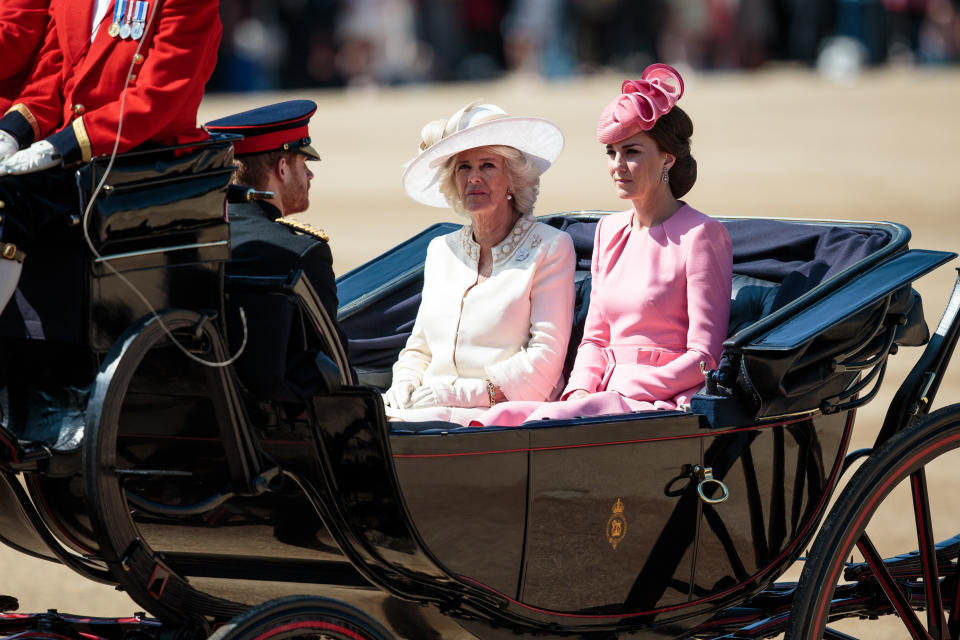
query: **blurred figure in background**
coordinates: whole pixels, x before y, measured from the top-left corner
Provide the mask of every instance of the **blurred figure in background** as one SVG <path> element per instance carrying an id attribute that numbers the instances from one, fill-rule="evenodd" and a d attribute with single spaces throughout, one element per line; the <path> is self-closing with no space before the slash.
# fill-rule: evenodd
<path id="1" fill-rule="evenodd" d="M 920 34 L 927 17 L 930 1 L 926 0 L 882 0 L 887 13 L 887 55 L 893 62 L 913 63 L 920 48 Z"/>
<path id="2" fill-rule="evenodd" d="M 503 21 L 504 50 L 509 70 L 527 75 L 541 75 L 547 78 L 561 78 L 571 76 L 575 71 L 572 31 L 569 24 L 568 0 L 515 0 L 512 8 Z"/>
<path id="3" fill-rule="evenodd" d="M 770 52 L 772 58 L 780 60 L 795 60 L 810 66 L 815 64 L 819 49 L 825 37 L 832 33 L 835 17 L 835 0 L 772 0 L 771 5 L 773 17 L 773 32 L 770 36 Z"/>
<path id="4" fill-rule="evenodd" d="M 921 30 L 920 39 L 920 61 L 939 64 L 960 60 L 960 0 L 930 0 L 927 18 Z"/>
<path id="5" fill-rule="evenodd" d="M 635 74 L 658 58 L 700 69 L 755 69 L 773 61 L 815 66 L 837 78 L 853 77 L 862 66 L 896 63 L 949 63 L 958 61 L 958 0 L 232 0 L 220 9 L 227 31 L 213 88 L 232 91 L 319 87 L 392 85 L 399 83 L 490 80 L 509 72 L 554 79 L 612 69 Z"/>
<path id="6" fill-rule="evenodd" d="M 355 86 L 402 83 L 426 79 L 426 61 L 416 38 L 414 26 L 414 13 L 411 0 L 344 0 L 336 31 L 336 37 L 341 46 L 335 58 L 335 67 L 346 80 L 347 84 Z"/>
<path id="7" fill-rule="evenodd" d="M 280 85 L 286 88 L 341 86 L 343 81 L 334 64 L 336 55 L 335 26 L 341 2 L 337 0 L 280 0 L 275 3 L 279 23 L 286 36 L 287 47 L 281 58 L 279 77 Z"/>

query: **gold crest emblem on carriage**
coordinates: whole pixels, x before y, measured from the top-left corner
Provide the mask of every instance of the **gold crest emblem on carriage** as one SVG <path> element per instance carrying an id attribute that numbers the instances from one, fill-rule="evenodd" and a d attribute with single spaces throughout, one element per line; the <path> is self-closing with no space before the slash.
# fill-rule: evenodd
<path id="1" fill-rule="evenodd" d="M 624 539 L 627 531 L 627 521 L 624 514 L 624 505 L 619 497 L 612 509 L 612 514 L 608 520 L 606 526 L 606 535 L 609 542 L 614 550 L 616 549 L 618 544 Z"/>

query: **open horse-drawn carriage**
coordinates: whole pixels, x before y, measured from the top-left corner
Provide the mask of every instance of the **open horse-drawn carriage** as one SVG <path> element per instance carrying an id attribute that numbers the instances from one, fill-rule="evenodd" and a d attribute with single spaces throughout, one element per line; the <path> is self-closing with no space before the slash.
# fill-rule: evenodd
<path id="1" fill-rule="evenodd" d="M 106 620 L 55 615 L 0 614 L 0 635 L 22 638 L 235 638 L 628 637 L 844 637 L 825 626 L 837 617 L 897 615 L 913 637 L 958 637 L 957 541 L 933 538 L 924 468 L 960 443 L 960 405 L 928 412 L 956 342 L 960 294 L 957 289 L 931 338 L 911 282 L 955 257 L 952 253 L 908 249 L 909 230 L 890 223 L 721 219 L 733 238 L 735 271 L 730 331 L 722 362 L 687 409 L 527 423 L 515 428 L 466 428 L 444 423 L 387 423 L 380 394 L 416 313 L 426 245 L 453 226 L 437 224 L 339 279 L 340 322 L 351 339 L 351 363 L 311 285 L 296 272 L 285 278 L 225 275 L 230 229 L 222 211 L 234 162 L 227 136 L 188 151 L 169 150 L 118 157 L 87 217 L 51 245 L 62 274 L 26 272 L 15 303 L 4 317 L 0 444 L 0 541 L 29 555 L 63 563 L 84 577 L 124 589 L 151 616 Z M 848 453 L 856 408 L 875 397 L 889 356 L 905 345 L 928 347 L 893 399 L 871 449 Z M 917 541 L 900 556 L 881 558 L 865 531 L 880 502 L 902 482 L 912 488 Z M 312 353 L 322 389 L 307 398 L 265 387 L 251 375 L 292 350 Z M 540 218 L 572 234 L 578 254 L 577 322 L 581 330 L 588 299 L 592 230 L 602 212 L 572 212 Z M 31 306 L 31 289 L 55 281 L 65 291 L 60 310 Z M 96 161 L 77 174 L 87 198 L 104 176 L 105 162 Z M 813 542 L 799 583 L 774 583 Z M 827 505 L 850 464 L 865 457 L 832 508 Z M 303 329 L 282 345 L 272 327 L 291 322 Z M 847 562 L 855 546 L 866 561 Z M 17 590 L 0 577 L 0 593 Z"/>

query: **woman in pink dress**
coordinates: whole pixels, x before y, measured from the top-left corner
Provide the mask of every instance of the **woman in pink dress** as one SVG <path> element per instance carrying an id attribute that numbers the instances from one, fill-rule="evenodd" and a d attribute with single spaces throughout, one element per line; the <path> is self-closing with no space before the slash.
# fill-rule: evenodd
<path id="1" fill-rule="evenodd" d="M 592 261 L 592 294 L 583 337 L 571 375 L 558 403 L 508 402 L 494 406 L 471 423 L 476 426 L 509 426 L 542 419 L 560 419 L 683 407 L 703 385 L 703 371 L 716 368 L 728 324 L 732 269 L 732 246 L 724 226 L 678 199 L 688 192 L 696 180 L 696 162 L 690 154 L 691 119 L 675 104 L 684 91 L 680 74 L 666 64 L 648 66 L 640 81 L 626 81 L 620 95 L 605 108 L 598 124 L 598 140 L 605 145 L 609 172 L 620 198 L 631 201 L 631 209 L 602 218 L 597 226 Z"/>

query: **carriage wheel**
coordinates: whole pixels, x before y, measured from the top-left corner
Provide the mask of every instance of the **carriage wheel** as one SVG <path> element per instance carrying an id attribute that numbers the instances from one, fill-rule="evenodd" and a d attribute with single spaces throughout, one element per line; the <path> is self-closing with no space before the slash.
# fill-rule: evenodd
<path id="1" fill-rule="evenodd" d="M 936 545 L 927 473 L 937 459 L 960 447 L 960 405 L 952 405 L 932 413 L 894 436 L 874 452 L 852 477 L 828 515 L 808 556 L 797 587 L 787 638 L 806 639 L 841 636 L 825 627 L 832 620 L 851 615 L 841 607 L 841 590 L 852 588 L 869 602 L 857 605 L 871 617 L 888 614 L 891 621 L 905 628 L 905 638 L 960 638 L 960 590 L 956 589 L 960 566 L 957 562 L 958 538 Z M 890 558 L 885 562 L 874 543 L 878 531 L 901 525 L 910 529 L 911 546 L 916 552 Z M 898 488 L 913 504 L 913 519 L 904 508 L 891 523 L 891 518 L 875 517 L 880 506 Z M 956 496 L 952 495 L 944 512 L 937 512 L 941 517 L 955 512 Z M 847 564 L 855 550 L 863 559 L 862 563 Z"/>
<path id="2" fill-rule="evenodd" d="M 192 311 L 163 311 L 160 316 L 145 318 L 125 332 L 110 351 L 93 387 L 87 410 L 87 420 L 83 446 L 83 480 L 91 525 L 100 546 L 101 555 L 119 584 L 131 598 L 164 623 L 172 625 L 204 625 L 205 616 L 227 619 L 242 610 L 242 605 L 208 595 L 194 589 L 187 580 L 167 565 L 162 555 L 154 552 L 143 538 L 133 520 L 123 487 L 123 479 L 117 472 L 126 464 L 118 459 L 117 439 L 126 396 L 135 374 L 152 349 L 169 345 L 167 331 L 193 333 L 202 325 L 203 315 Z"/>
<path id="3" fill-rule="evenodd" d="M 320 597 L 306 596 L 291 596 L 268 601 L 241 614 L 216 631 L 208 640 L 277 640 L 300 639 L 333 640 L 388 640 L 394 638 L 380 624 L 359 610 L 338 601 Z"/>

